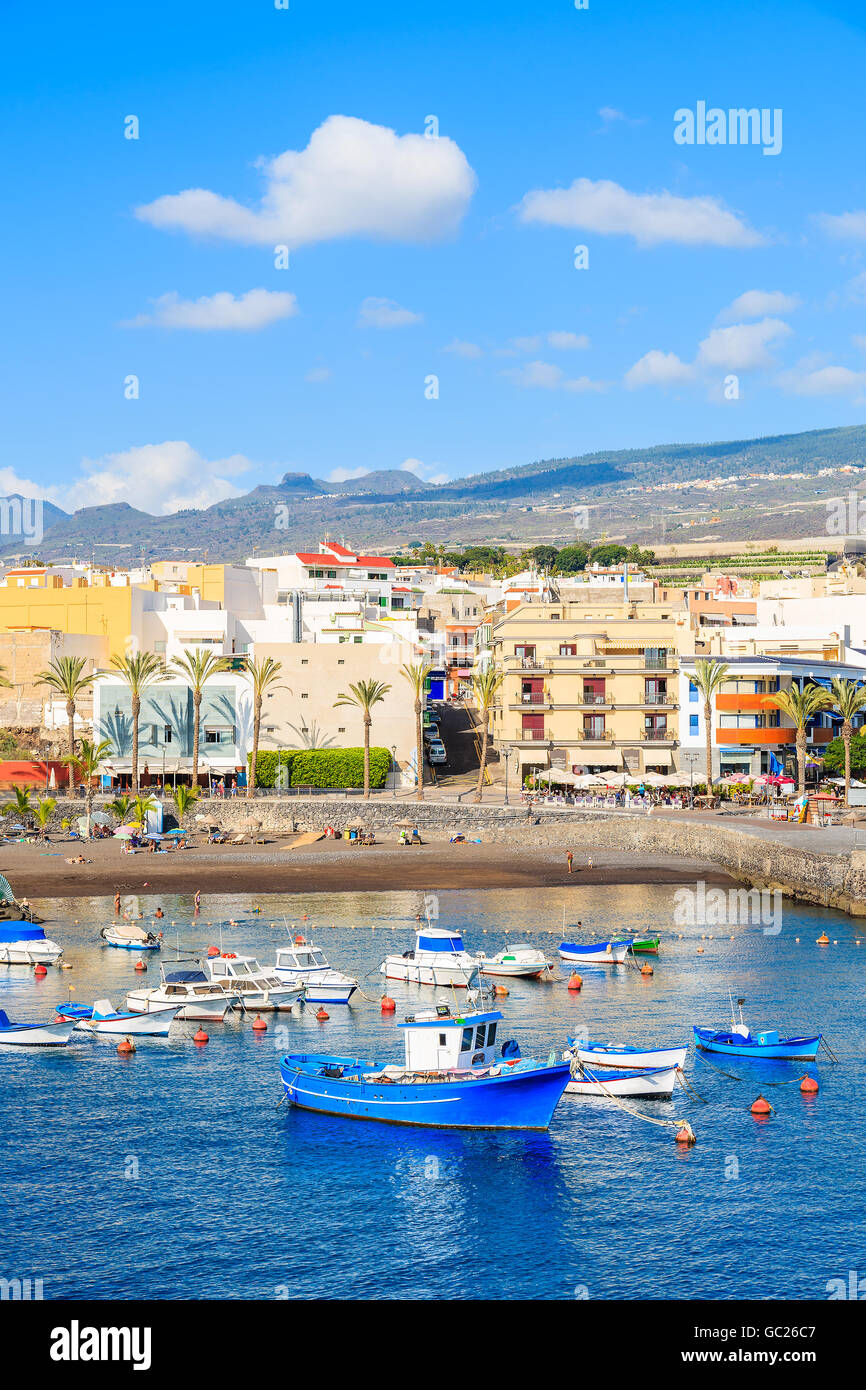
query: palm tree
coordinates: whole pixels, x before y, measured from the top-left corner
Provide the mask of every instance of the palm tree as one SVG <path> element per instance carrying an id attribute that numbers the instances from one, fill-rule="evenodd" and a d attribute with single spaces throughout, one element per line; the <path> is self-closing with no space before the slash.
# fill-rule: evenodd
<path id="1" fill-rule="evenodd" d="M 480 765 L 475 797 L 477 803 L 482 802 L 483 788 L 483 780 L 486 773 L 489 735 L 489 714 L 496 701 L 504 679 L 504 673 L 497 670 L 493 665 L 489 665 L 482 670 L 473 674 L 471 683 L 476 704 L 482 720 L 482 743 Z"/>
<path id="2" fill-rule="evenodd" d="M 84 674 L 86 659 L 82 657 L 62 656 L 52 660 L 47 670 L 38 673 L 35 679 L 37 683 L 51 688 L 65 700 L 68 723 L 69 757 L 74 757 L 75 749 L 75 717 L 78 698 L 91 687 L 94 681 L 101 678 L 100 673 Z M 73 764 L 69 760 L 68 765 L 69 791 L 73 792 Z"/>
<path id="3" fill-rule="evenodd" d="M 137 652 L 130 655 L 115 654 L 111 659 L 111 663 L 130 690 L 132 699 L 132 789 L 136 794 L 140 791 L 138 769 L 139 725 L 142 692 L 153 684 L 166 680 L 168 674 L 163 664 L 156 655 L 146 652 Z"/>
<path id="4" fill-rule="evenodd" d="M 118 824 L 122 824 L 125 820 L 129 812 L 133 800 L 128 795 L 122 794 L 107 804 L 106 809 L 109 812 L 117 819 Z"/>
<path id="5" fill-rule="evenodd" d="M 179 828 L 184 829 L 184 819 L 188 811 L 195 805 L 199 798 L 199 788 L 195 785 L 188 787 L 180 784 L 174 791 L 172 795 L 176 810 Z"/>
<path id="6" fill-rule="evenodd" d="M 728 663 L 703 659 L 695 662 L 694 684 L 703 697 L 704 703 L 703 709 L 706 740 L 706 789 L 708 798 L 712 795 L 712 706 L 714 698 L 728 678 L 729 668 Z"/>
<path id="7" fill-rule="evenodd" d="M 157 806 L 156 800 L 151 795 L 143 796 L 139 794 L 133 800 L 131 809 L 133 814 L 134 819 L 140 826 L 143 832 L 146 830 L 148 812 L 155 810 Z"/>
<path id="8" fill-rule="evenodd" d="M 101 765 L 111 752 L 112 746 L 108 740 L 102 740 L 97 744 L 82 738 L 78 754 L 66 755 L 62 761 L 71 768 L 76 768 L 85 787 L 85 799 L 87 823 L 87 836 L 90 837 L 90 823 L 94 795 L 93 778 L 97 776 Z"/>
<path id="9" fill-rule="evenodd" d="M 266 692 L 272 687 L 276 688 L 277 680 L 283 664 L 270 657 L 260 659 L 255 658 L 248 661 L 245 673 L 249 680 L 252 688 L 254 709 L 252 751 L 246 796 L 250 798 L 254 795 L 256 780 L 256 762 L 258 749 L 263 699 Z"/>
<path id="10" fill-rule="evenodd" d="M 364 798 L 369 800 L 370 792 L 370 730 L 372 722 L 372 710 L 376 704 L 383 701 L 392 686 L 374 679 L 360 681 L 355 684 L 350 684 L 348 692 L 341 692 L 333 707 L 352 706 L 362 711 L 364 734 Z"/>
<path id="11" fill-rule="evenodd" d="M 426 680 L 431 667 L 429 662 L 421 661 L 413 664 L 404 664 L 401 668 L 401 674 L 410 685 L 414 698 L 414 707 L 416 726 L 417 799 L 422 801 L 424 796 L 423 783 L 423 730 L 422 719 Z"/>
<path id="12" fill-rule="evenodd" d="M 763 703 L 776 707 L 790 719 L 796 728 L 796 750 L 798 769 L 798 795 L 803 796 L 805 792 L 805 770 L 807 753 L 806 744 L 806 725 L 820 711 L 827 708 L 832 701 L 832 697 L 828 691 L 813 684 L 806 684 L 801 687 L 793 685 L 787 690 L 777 692 L 770 696 L 765 697 Z"/>
<path id="13" fill-rule="evenodd" d="M 839 712 L 843 721 L 841 731 L 844 746 L 845 768 L 844 803 L 847 808 L 849 802 L 851 771 L 851 742 L 853 731 L 852 718 L 866 706 L 866 685 L 859 686 L 854 682 L 838 677 L 833 677 L 831 682 L 833 707 Z"/>
<path id="14" fill-rule="evenodd" d="M 26 826 L 29 817 L 33 814 L 34 807 L 30 797 L 30 786 L 15 786 L 12 790 L 13 799 L 5 804 L 2 809 L 4 816 L 17 815 Z"/>
<path id="15" fill-rule="evenodd" d="M 41 839 L 45 840 L 47 836 L 47 830 L 56 809 L 57 802 L 54 797 L 39 797 L 34 812 L 35 819 L 39 827 Z"/>
<path id="16" fill-rule="evenodd" d="M 203 689 L 207 681 L 215 675 L 228 669 L 229 665 L 227 659 L 200 649 L 185 649 L 181 657 L 173 659 L 170 663 L 170 669 L 186 680 L 192 690 L 194 711 L 192 766 L 192 786 L 198 786 L 198 762 L 200 731 L 200 714 Z"/>

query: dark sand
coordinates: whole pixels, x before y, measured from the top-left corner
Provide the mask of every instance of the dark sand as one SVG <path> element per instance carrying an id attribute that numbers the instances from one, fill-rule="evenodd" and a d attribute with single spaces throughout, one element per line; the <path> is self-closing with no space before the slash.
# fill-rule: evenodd
<path id="1" fill-rule="evenodd" d="M 385 891 L 412 888 L 431 890 L 634 884 L 680 884 L 702 879 L 708 884 L 726 886 L 736 881 L 713 865 L 690 859 L 654 856 L 650 862 L 637 854 L 600 850 L 592 853 L 593 868 L 587 866 L 587 853 L 575 853 L 574 872 L 569 874 L 563 848 L 502 843 L 451 845 L 441 840 L 409 849 L 390 843 L 365 849 L 327 840 L 292 851 L 292 837 L 251 846 L 200 846 L 177 852 L 121 854 L 118 841 L 98 841 L 86 846 L 62 839 L 47 845 L 16 844 L 0 847 L 0 868 L 19 898 L 110 896 L 115 893 L 160 894 L 200 891 L 205 893 Z M 65 858 L 80 853 L 91 863 L 68 865 Z"/>

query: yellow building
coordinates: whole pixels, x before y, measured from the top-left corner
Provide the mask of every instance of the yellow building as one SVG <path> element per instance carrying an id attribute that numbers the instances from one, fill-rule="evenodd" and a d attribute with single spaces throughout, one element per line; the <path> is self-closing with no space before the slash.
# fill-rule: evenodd
<path id="1" fill-rule="evenodd" d="M 512 750 L 523 774 L 533 769 L 556 766 L 579 772 L 619 770 L 634 774 L 675 769 L 679 735 L 678 670 L 680 656 L 695 654 L 695 637 L 690 616 L 681 605 L 649 604 L 610 604 L 589 607 L 585 602 L 522 604 L 494 625 L 492 635 L 493 661 L 505 675 L 499 704 L 492 721 L 492 732 L 499 751 Z"/>
<path id="2" fill-rule="evenodd" d="M 137 630 L 134 624 L 137 591 L 128 584 L 112 584 L 101 582 L 102 576 L 94 575 L 92 584 L 82 576 L 65 585 L 62 576 L 47 571 L 28 571 L 26 584 L 22 574 L 8 573 L 4 584 L 0 586 L 0 631 L 47 629 L 66 634 L 96 637 L 106 640 L 109 654 L 124 653 L 131 633 Z"/>

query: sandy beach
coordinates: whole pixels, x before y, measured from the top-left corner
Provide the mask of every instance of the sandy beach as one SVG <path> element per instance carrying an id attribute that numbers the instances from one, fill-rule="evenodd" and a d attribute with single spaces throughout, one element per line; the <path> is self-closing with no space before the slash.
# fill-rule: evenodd
<path id="1" fill-rule="evenodd" d="M 45 845 L 16 843 L 0 849 L 0 868 L 19 897 L 67 897 L 129 893 L 152 895 L 180 892 L 272 892 L 383 891 L 406 888 L 459 889 L 610 884 L 707 882 L 726 886 L 734 880 L 714 866 L 697 860 L 643 856 L 600 849 L 590 855 L 575 853 L 573 873 L 569 874 L 564 850 L 560 846 L 492 844 L 450 845 L 445 838 L 407 849 L 393 843 L 361 848 L 327 839 L 293 850 L 298 837 L 288 837 L 257 845 L 237 846 L 202 845 L 170 852 L 122 854 L 117 841 L 105 840 L 83 845 L 62 839 Z M 88 863 L 72 865 L 65 861 L 80 852 Z"/>

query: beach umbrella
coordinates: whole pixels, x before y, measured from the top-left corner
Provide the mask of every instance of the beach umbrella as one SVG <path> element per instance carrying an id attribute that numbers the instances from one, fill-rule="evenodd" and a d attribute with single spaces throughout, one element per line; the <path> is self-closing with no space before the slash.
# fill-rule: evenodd
<path id="1" fill-rule="evenodd" d="M 244 818 L 241 822 L 241 827 L 255 829 L 260 828 L 262 823 L 261 820 L 252 816 Z"/>
<path id="2" fill-rule="evenodd" d="M 416 823 L 411 820 L 401 820 L 395 823 L 395 828 L 414 829 Z"/>
<path id="3" fill-rule="evenodd" d="M 358 820 L 348 822 L 346 828 L 351 829 L 365 829 L 365 822 Z"/>
<path id="4" fill-rule="evenodd" d="M 124 827 L 120 827 L 114 831 L 114 838 L 130 839 L 134 833 L 131 829 Z"/>
<path id="5" fill-rule="evenodd" d="M 92 822 L 102 824 L 113 824 L 113 818 L 107 813 L 99 811 L 93 811 L 90 818 Z"/>
<path id="6" fill-rule="evenodd" d="M 175 838 L 184 836 L 187 832 L 180 828 L 175 828 L 165 834 L 164 838 Z"/>

